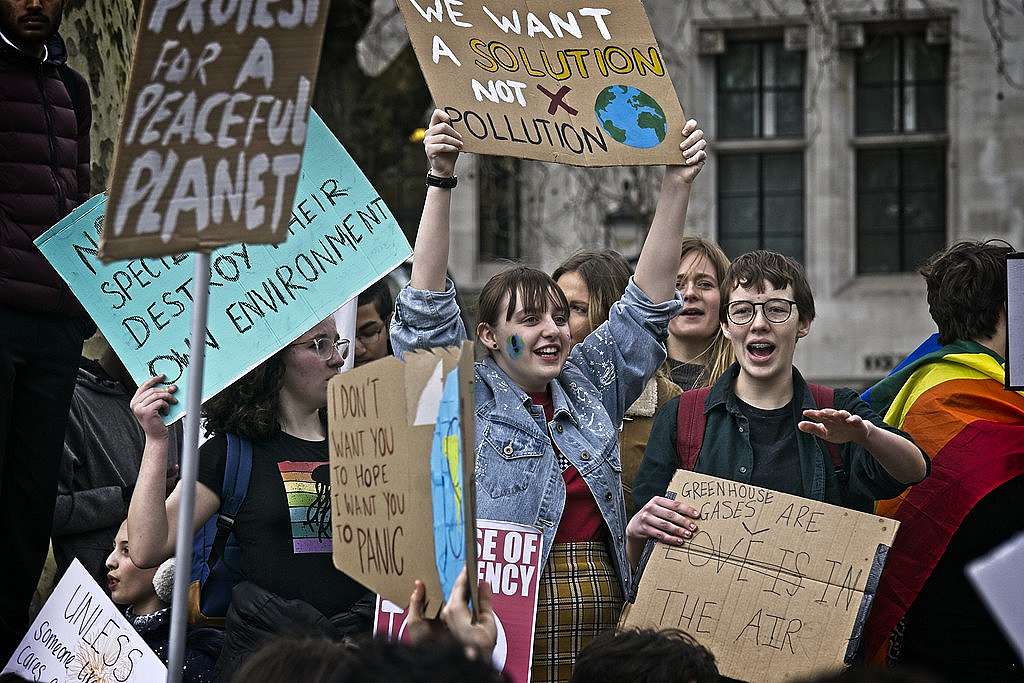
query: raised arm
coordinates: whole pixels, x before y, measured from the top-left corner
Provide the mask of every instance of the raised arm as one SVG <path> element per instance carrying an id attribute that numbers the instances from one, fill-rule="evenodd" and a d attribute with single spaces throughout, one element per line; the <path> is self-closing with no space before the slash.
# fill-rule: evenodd
<path id="1" fill-rule="evenodd" d="M 139 474 L 129 507 L 128 516 L 129 547 L 132 562 L 141 568 L 155 567 L 174 554 L 181 483 L 176 486 L 170 497 L 166 497 L 168 430 L 160 416 L 176 398 L 172 396 L 177 387 L 160 385 L 164 376 L 151 377 L 140 387 L 131 401 L 131 406 L 145 433 L 146 438 Z M 198 530 L 219 508 L 220 498 L 203 484 L 197 484 L 193 517 L 193 530 Z"/>
<path id="2" fill-rule="evenodd" d="M 682 166 L 667 166 L 653 220 L 640 254 L 634 277 L 636 283 L 654 303 L 658 303 L 673 298 L 686 214 L 692 182 L 703 167 L 708 155 L 703 131 L 697 128 L 697 121 L 690 119 L 683 128 L 684 141 L 680 145 L 682 156 Z"/>
<path id="3" fill-rule="evenodd" d="M 415 243 L 411 285 L 416 289 L 442 292 L 445 288 L 450 239 L 449 231 L 450 225 L 451 190 L 429 185 Z M 442 110 L 436 109 L 431 116 L 430 125 L 426 132 L 424 143 L 431 175 L 443 178 L 454 176 L 456 162 L 463 145 L 461 136 L 450 124 L 450 117 Z"/>

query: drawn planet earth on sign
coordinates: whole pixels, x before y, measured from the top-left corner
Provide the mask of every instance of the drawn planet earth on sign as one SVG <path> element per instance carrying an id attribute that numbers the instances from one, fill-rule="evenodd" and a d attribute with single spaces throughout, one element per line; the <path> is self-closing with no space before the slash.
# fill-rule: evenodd
<path id="1" fill-rule="evenodd" d="M 657 146 L 665 140 L 667 131 L 667 117 L 658 102 L 648 94 L 633 86 L 613 85 L 601 91 L 596 99 L 595 106 L 596 117 L 607 134 L 620 143 L 635 148 L 649 148 Z"/>

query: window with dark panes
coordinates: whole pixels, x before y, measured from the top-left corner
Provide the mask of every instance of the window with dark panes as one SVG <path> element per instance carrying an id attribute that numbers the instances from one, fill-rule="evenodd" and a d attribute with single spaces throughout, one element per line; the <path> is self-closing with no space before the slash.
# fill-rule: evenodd
<path id="1" fill-rule="evenodd" d="M 884 136 L 892 142 L 876 148 L 874 140 L 856 150 L 857 272 L 863 274 L 911 272 L 929 256 L 943 247 L 946 240 L 946 147 L 943 133 L 947 130 L 947 84 L 948 50 L 946 45 L 929 45 L 923 32 L 891 32 L 869 35 L 867 45 L 857 54 L 855 128 L 858 136 Z"/>
<path id="2" fill-rule="evenodd" d="M 720 139 L 799 137 L 804 134 L 804 52 L 784 50 L 782 40 L 729 42 L 725 53 L 717 58 L 717 134 Z"/>
<path id="3" fill-rule="evenodd" d="M 750 250 L 765 249 L 781 252 L 802 262 L 804 258 L 804 206 L 803 191 L 804 165 L 802 152 L 752 153 L 720 154 L 718 158 L 718 242 L 729 257 L 734 258 Z"/>
<path id="4" fill-rule="evenodd" d="M 929 256 L 943 248 L 946 232 L 945 147 L 880 148 L 857 151 L 857 191 L 858 273 L 891 273 L 912 271 Z"/>
<path id="5" fill-rule="evenodd" d="M 867 45 L 858 53 L 856 69 L 856 132 L 861 135 L 872 134 L 931 132 L 945 131 L 947 127 L 946 79 L 948 55 L 946 46 L 926 44 L 924 34 L 890 34 L 870 36 Z"/>
<path id="6" fill-rule="evenodd" d="M 515 259 L 521 257 L 521 197 L 520 160 L 515 158 L 480 155 L 478 165 L 479 255 L 482 260 Z"/>

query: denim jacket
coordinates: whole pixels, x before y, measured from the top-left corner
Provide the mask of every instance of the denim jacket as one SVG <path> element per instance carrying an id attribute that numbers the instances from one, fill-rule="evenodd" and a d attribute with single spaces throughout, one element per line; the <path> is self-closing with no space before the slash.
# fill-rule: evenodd
<path id="1" fill-rule="evenodd" d="M 655 305 L 631 279 L 623 298 L 612 307 L 608 320 L 573 349 L 560 375 L 549 383 L 555 418 L 547 424 L 542 410 L 488 357 L 476 364 L 475 381 L 476 459 L 475 478 L 478 517 L 524 524 L 537 528 L 544 534 L 542 566 L 546 563 L 565 505 L 565 486 L 551 440 L 578 471 L 591 490 L 612 539 L 612 552 L 624 593 L 629 596 L 630 569 L 625 554 L 625 516 L 618 437 L 624 413 L 664 361 L 668 322 L 682 307 L 677 299 Z M 390 337 L 397 357 L 411 350 L 456 345 L 466 338 L 452 283 L 447 281 L 445 293 L 406 288 L 399 294 Z"/>

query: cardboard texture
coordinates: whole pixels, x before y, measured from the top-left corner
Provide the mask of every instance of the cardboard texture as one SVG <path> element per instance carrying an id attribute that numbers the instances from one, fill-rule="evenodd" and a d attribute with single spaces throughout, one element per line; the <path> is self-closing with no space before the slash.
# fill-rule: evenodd
<path id="1" fill-rule="evenodd" d="M 392 214 L 350 156 L 318 116 L 312 112 L 299 192 L 288 215 L 291 238 L 283 245 L 227 246 L 211 254 L 211 277 L 203 400 L 210 398 L 339 308 L 342 304 L 403 262 L 412 253 L 408 242 Z M 75 294 L 138 384 L 155 374 L 166 374 L 168 383 L 177 383 L 179 401 L 164 419 L 170 424 L 184 415 L 188 380 L 194 256 L 189 254 L 102 264 L 96 253 L 97 240 L 107 207 L 106 197 L 97 194 L 36 240 L 35 244 Z"/>
<path id="2" fill-rule="evenodd" d="M 620 621 L 624 626 L 682 628 L 713 652 L 723 675 L 746 681 L 781 681 L 840 666 L 858 649 L 859 637 L 899 522 L 769 490 L 679 469 L 669 488 L 670 495 L 701 510 L 697 534 L 681 546 L 650 544 L 635 604 L 628 605 Z"/>
<path id="3" fill-rule="evenodd" d="M 1024 253 L 1014 253 L 1007 256 L 1007 345 L 1005 386 L 1009 389 L 1024 391 Z"/>
<path id="4" fill-rule="evenodd" d="M 330 380 L 328 403 L 330 442 L 334 566 L 391 602 L 406 607 L 417 578 L 426 584 L 426 617 L 436 617 L 461 567 L 475 568 L 475 501 L 473 491 L 475 441 L 472 345 L 467 341 L 460 347 L 406 353 L 403 361 L 390 357 L 356 368 Z M 433 458 L 435 436 L 440 428 L 446 441 L 443 462 Z M 432 403 L 437 391 L 436 410 L 432 421 L 422 420 L 421 403 Z M 446 391 L 458 393 L 457 404 L 444 395 Z M 457 429 L 452 425 L 450 409 L 458 413 Z M 471 582 L 472 601 L 476 605 L 476 584 Z M 440 384 L 432 379 L 439 375 L 443 378 Z"/>
<path id="5" fill-rule="evenodd" d="M 441 0 L 398 0 L 414 49 L 435 102 L 451 115 L 455 129 L 464 135 L 465 151 L 585 166 L 680 164 L 681 131 L 686 120 L 641 0 L 616 0 L 598 5 L 580 0 L 498 0 L 482 3 Z"/>
<path id="6" fill-rule="evenodd" d="M 14 673 L 32 681 L 116 681 L 120 683 L 164 681 L 168 670 L 76 558 L 72 563 L 35 619 L 1 673 Z"/>
<path id="7" fill-rule="evenodd" d="M 476 542 L 477 560 L 477 579 L 487 581 L 491 586 L 493 598 L 492 605 L 497 626 L 497 640 L 492 659 L 494 667 L 512 683 L 529 683 L 531 671 L 543 537 L 539 531 L 527 526 L 492 520 L 477 520 Z M 407 610 L 377 596 L 373 635 L 394 641 L 409 642 L 406 626 Z"/>
<path id="8" fill-rule="evenodd" d="M 143 0 L 110 184 L 111 211 L 107 215 L 100 254 L 104 261 L 211 249 L 233 243 L 263 244 L 283 242 L 299 177 L 307 124 L 329 4 L 320 0 L 296 0 L 292 3 L 245 2 L 219 3 L 172 0 Z"/>

